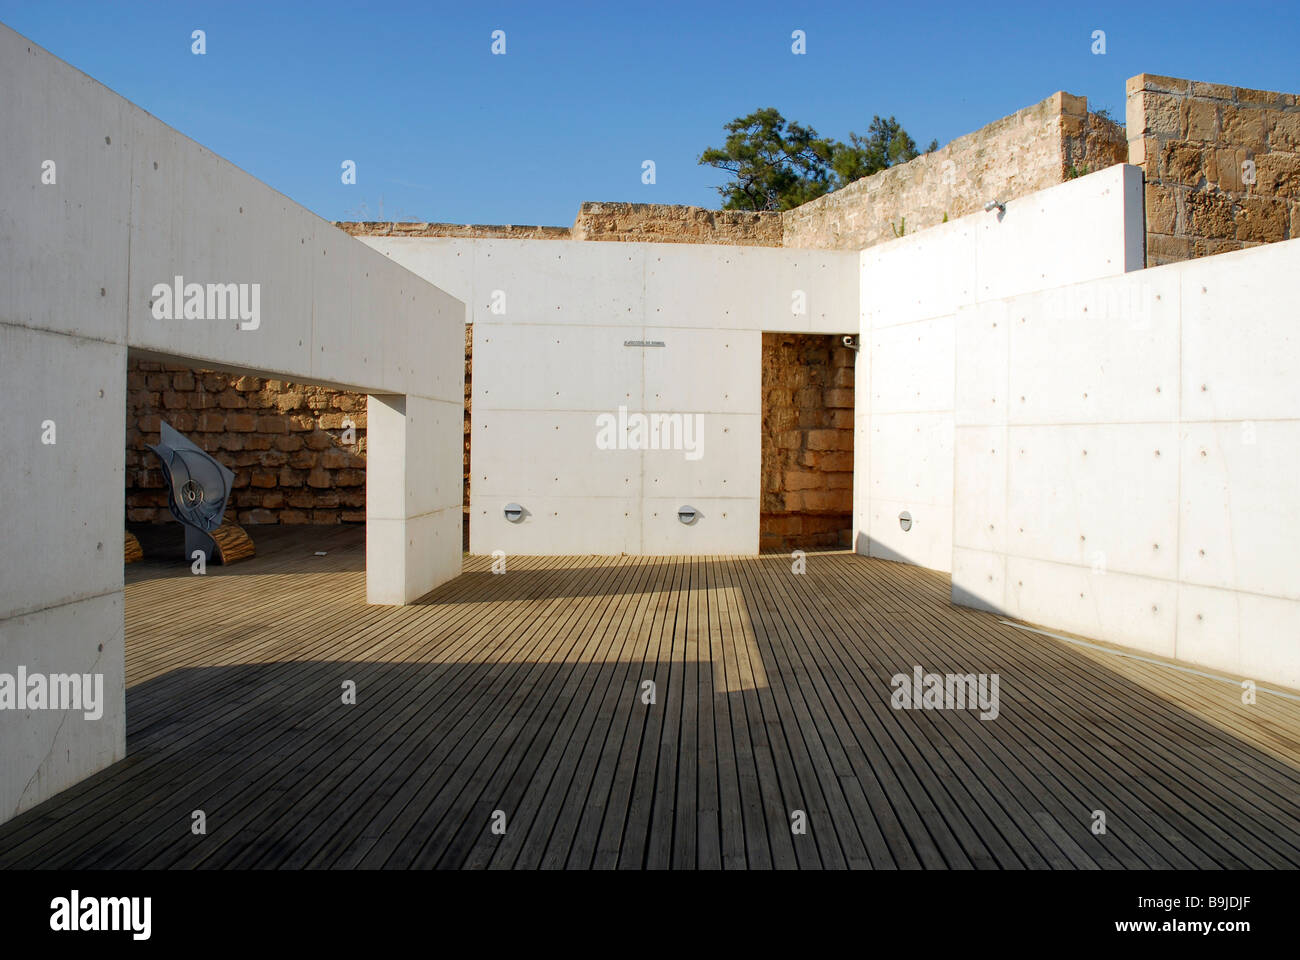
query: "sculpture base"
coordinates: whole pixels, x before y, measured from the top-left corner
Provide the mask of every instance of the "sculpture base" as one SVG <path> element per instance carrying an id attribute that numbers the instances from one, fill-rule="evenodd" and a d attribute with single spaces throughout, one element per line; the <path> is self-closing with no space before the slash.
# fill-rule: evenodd
<path id="1" fill-rule="evenodd" d="M 226 565 L 253 557 L 255 553 L 253 541 L 242 527 L 232 521 L 226 520 L 210 534 L 189 526 L 185 526 L 185 554 L 187 559 L 192 559 L 195 550 L 202 551 L 208 562 L 218 563 Z"/>

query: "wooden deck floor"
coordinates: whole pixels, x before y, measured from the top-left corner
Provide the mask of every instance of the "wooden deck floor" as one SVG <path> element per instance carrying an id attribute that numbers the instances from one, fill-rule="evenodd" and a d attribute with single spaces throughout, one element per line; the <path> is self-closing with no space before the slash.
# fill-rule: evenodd
<path id="1" fill-rule="evenodd" d="M 932 572 L 843 553 L 809 554 L 806 574 L 793 575 L 789 558 L 511 558 L 506 575 L 492 575 L 489 558 L 466 558 L 465 574 L 412 607 L 365 606 L 363 531 L 357 528 L 300 528 L 257 533 L 259 558 L 195 578 L 184 565 L 132 565 L 126 590 L 128 759 L 0 827 L 0 867 L 952 868 L 1293 867 L 1300 865 L 1300 702 L 1267 694 L 1245 707 L 1231 684 L 1034 635 L 948 603 L 948 579 Z M 1000 675 L 1000 715 L 982 721 L 974 710 L 892 710 L 889 677 L 920 665 L 925 671 Z M 206 815 L 207 834 L 190 833 L 195 810 Z M 805 812 L 807 833 L 791 832 L 793 811 Z M 356 683 L 356 705 L 341 703 L 344 682 Z M 1091 832 L 1097 810 L 1106 812 L 1106 834 Z M 641 702 L 644 681 L 656 683 L 655 703 Z M 505 834 L 492 833 L 495 810 L 504 816 Z"/>

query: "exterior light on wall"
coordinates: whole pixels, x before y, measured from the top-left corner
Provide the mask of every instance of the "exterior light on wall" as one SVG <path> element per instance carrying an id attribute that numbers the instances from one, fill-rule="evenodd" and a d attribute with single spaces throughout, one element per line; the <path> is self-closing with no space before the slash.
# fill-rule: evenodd
<path id="1" fill-rule="evenodd" d="M 899 514 L 899 521 L 901 529 L 905 532 L 910 531 L 913 523 L 911 513 L 905 510 Z"/>
<path id="2" fill-rule="evenodd" d="M 853 335 L 844 335 L 842 338 L 842 343 L 844 347 L 857 351 L 859 348 L 859 344 L 858 337 Z"/>
<path id="3" fill-rule="evenodd" d="M 996 209 L 1000 217 L 1005 213 L 1006 207 L 1006 203 L 995 199 L 986 203 L 983 208 L 985 212 L 991 212 Z"/>
<path id="4" fill-rule="evenodd" d="M 524 516 L 525 512 L 522 506 L 516 503 L 508 503 L 504 509 L 504 515 L 507 520 L 512 523 L 517 523 L 521 522 Z"/>
<path id="5" fill-rule="evenodd" d="M 679 507 L 677 514 L 679 521 L 684 524 L 689 525 L 695 523 L 699 515 L 697 510 L 694 507 L 687 505 Z"/>

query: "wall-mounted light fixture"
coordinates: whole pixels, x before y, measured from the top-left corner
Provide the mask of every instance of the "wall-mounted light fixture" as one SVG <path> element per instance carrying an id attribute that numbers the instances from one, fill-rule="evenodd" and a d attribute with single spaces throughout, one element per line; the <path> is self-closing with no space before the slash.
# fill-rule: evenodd
<path id="1" fill-rule="evenodd" d="M 910 512 L 905 510 L 900 513 L 899 518 L 900 527 L 905 532 L 910 531 L 913 521 Z"/>
<path id="2" fill-rule="evenodd" d="M 857 351 L 859 348 L 859 341 L 857 336 L 851 335 L 844 335 L 842 338 L 842 343 L 844 347 Z"/>
<path id="3" fill-rule="evenodd" d="M 695 523 L 699 516 L 698 511 L 694 507 L 687 505 L 679 507 L 677 515 L 680 522 L 687 525 Z"/>
<path id="4" fill-rule="evenodd" d="M 999 217 L 1005 213 L 1006 209 L 1006 203 L 995 199 L 987 202 L 983 208 L 985 212 L 991 212 L 996 209 L 998 211 Z"/>
<path id="5" fill-rule="evenodd" d="M 504 515 L 506 520 L 512 523 L 518 523 L 522 521 L 525 513 L 524 509 L 521 505 L 512 502 L 507 504 L 504 509 Z"/>

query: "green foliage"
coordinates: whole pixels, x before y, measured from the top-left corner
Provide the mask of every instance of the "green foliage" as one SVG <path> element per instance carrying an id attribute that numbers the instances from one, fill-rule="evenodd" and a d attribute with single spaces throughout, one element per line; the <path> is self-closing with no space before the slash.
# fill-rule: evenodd
<path id="1" fill-rule="evenodd" d="M 728 134 L 723 148 L 707 148 L 697 162 L 727 171 L 735 180 L 717 188 L 723 199 L 723 209 L 767 210 L 786 210 L 820 196 L 832 188 L 829 168 L 833 143 L 819 137 L 814 129 L 789 122 L 774 108 L 765 108 L 729 122 L 725 127 Z"/>
<path id="2" fill-rule="evenodd" d="M 1075 179 L 1088 174 L 1089 170 L 1088 165 L 1084 164 L 1081 168 L 1074 165 L 1070 166 L 1066 174 L 1066 179 L 1069 180 Z"/>
<path id="3" fill-rule="evenodd" d="M 920 155 L 914 140 L 892 115 L 886 120 L 877 115 L 872 118 L 866 138 L 850 131 L 848 143 L 834 144 L 831 161 L 838 187 L 915 158 Z M 937 148 L 937 141 L 932 141 L 925 152 L 931 152 Z"/>
<path id="4" fill-rule="evenodd" d="M 905 217 L 901 217 L 899 226 L 895 227 L 891 220 L 891 227 L 896 237 L 900 238 L 905 235 L 906 228 Z"/>
<path id="5" fill-rule="evenodd" d="M 786 120 L 775 108 L 768 107 L 726 123 L 727 136 L 723 148 L 707 147 L 697 162 L 728 172 L 734 179 L 717 188 L 723 199 L 722 209 L 767 210 L 787 210 L 847 184 L 918 156 L 916 143 L 895 118 L 873 117 L 865 137 L 851 132 L 847 143 L 820 137 L 814 129 Z M 937 141 L 931 141 L 926 152 L 937 149 Z"/>

